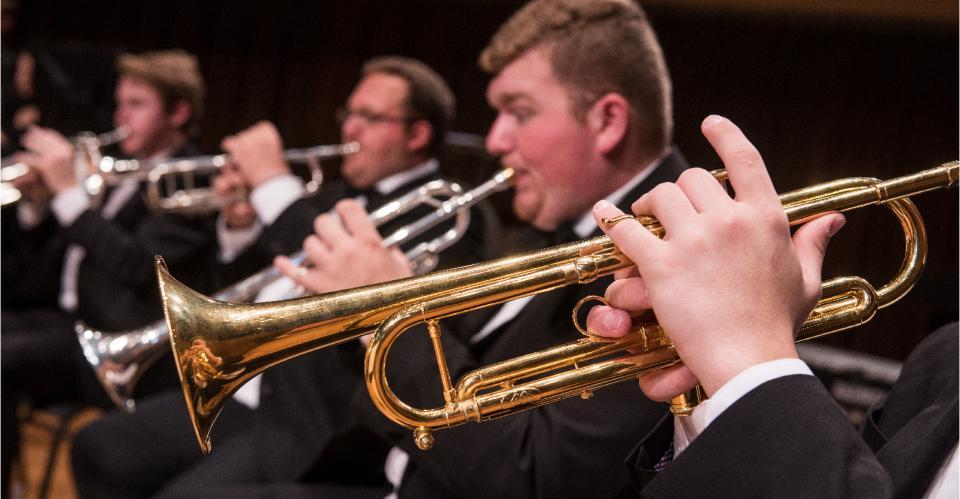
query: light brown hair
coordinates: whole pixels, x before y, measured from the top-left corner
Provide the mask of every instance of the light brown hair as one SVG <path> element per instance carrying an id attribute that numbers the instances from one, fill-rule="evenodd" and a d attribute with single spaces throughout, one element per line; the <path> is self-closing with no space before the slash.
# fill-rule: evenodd
<path id="1" fill-rule="evenodd" d="M 669 75 L 658 40 L 643 10 L 631 0 L 535 0 L 518 11 L 498 30 L 480 56 L 479 65 L 494 75 L 530 49 L 547 48 L 555 76 L 570 91 L 572 112 L 577 119 L 582 120 L 590 106 L 605 94 L 613 92 L 624 96 L 637 115 L 637 144 L 646 154 L 657 155 L 672 143 L 672 89 Z"/>
<path id="2" fill-rule="evenodd" d="M 118 59 L 117 67 L 119 75 L 144 80 L 158 91 L 166 109 L 169 113 L 179 101 L 186 101 L 191 109 L 190 118 L 183 128 L 188 135 L 193 136 L 199 133 L 199 123 L 203 113 L 203 104 L 205 96 L 205 85 L 196 57 L 182 50 L 166 50 L 162 51 L 145 52 L 141 54 L 123 54 Z"/>

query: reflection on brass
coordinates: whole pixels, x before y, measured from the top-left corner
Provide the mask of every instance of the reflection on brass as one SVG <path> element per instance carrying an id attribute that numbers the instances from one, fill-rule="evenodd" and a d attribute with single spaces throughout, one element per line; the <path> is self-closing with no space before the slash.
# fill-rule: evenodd
<path id="1" fill-rule="evenodd" d="M 224 368 L 243 373 L 231 380 L 208 379 L 205 389 L 193 383 L 188 371 L 179 365 L 182 385 L 196 433 L 204 449 L 209 451 L 209 430 L 223 401 L 244 382 L 266 368 L 312 350 L 354 339 L 376 330 L 368 346 L 364 369 L 367 388 L 374 404 L 391 420 L 413 430 L 419 448 L 427 448 L 433 443 L 432 431 L 465 423 L 485 421 L 585 393 L 679 362 L 667 336 L 652 322 L 636 325 L 635 331 L 617 340 L 589 337 L 487 366 L 462 375 L 442 407 L 424 409 L 411 407 L 394 395 L 386 380 L 387 355 L 395 340 L 410 327 L 572 284 L 587 282 L 632 264 L 606 237 L 600 237 L 483 263 L 382 284 L 277 303 L 246 305 L 221 303 L 188 290 L 168 274 L 161 260 L 156 265 L 176 359 L 195 338 L 203 338 L 211 353 L 224 359 Z M 859 325 L 872 317 L 878 308 L 889 305 L 905 295 L 919 277 L 925 258 L 927 241 L 922 221 L 909 196 L 957 184 L 957 161 L 939 167 L 883 182 L 868 178 L 843 179 L 789 192 L 780 198 L 792 225 L 830 211 L 846 211 L 879 203 L 889 208 L 900 221 L 906 243 L 902 267 L 892 280 L 878 289 L 859 277 L 838 277 L 823 283 L 823 297 L 799 331 L 798 342 Z M 440 327 L 434 323 L 429 329 L 439 345 Z M 664 235 L 660 225 L 644 225 L 657 236 Z"/>
<path id="2" fill-rule="evenodd" d="M 439 261 L 439 255 L 460 240 L 468 229 L 471 222 L 470 208 L 495 193 L 507 189 L 513 181 L 513 170 L 506 169 L 498 172 L 489 180 L 466 193 L 457 183 L 438 179 L 430 181 L 385 204 L 369 214 L 370 221 L 378 227 L 414 209 L 424 207 L 434 210 L 415 221 L 396 230 L 385 238 L 384 245 L 404 245 L 434 228 L 449 223 L 449 228 L 430 241 L 419 243 L 404 254 L 411 262 L 413 274 L 421 274 L 433 270 Z M 162 319 L 135 330 L 119 332 L 105 332 L 94 329 L 81 322 L 75 324 L 75 331 L 85 357 L 108 396 L 121 409 L 131 412 L 136 408 L 132 394 L 138 380 L 169 348 L 169 332 L 166 322 Z M 261 291 L 285 277 L 272 265 L 216 293 L 213 298 L 219 301 L 250 303 Z M 306 256 L 302 250 L 289 256 L 296 265 L 305 264 Z M 301 297 L 304 290 L 299 288 L 293 292 Z"/>

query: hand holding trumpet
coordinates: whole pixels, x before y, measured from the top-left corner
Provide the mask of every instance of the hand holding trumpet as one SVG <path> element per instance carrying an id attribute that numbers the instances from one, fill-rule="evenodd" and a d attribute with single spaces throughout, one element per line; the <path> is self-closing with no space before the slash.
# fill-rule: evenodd
<path id="1" fill-rule="evenodd" d="M 274 125 L 267 121 L 261 121 L 234 135 L 228 136 L 221 141 L 221 148 L 230 155 L 231 162 L 250 188 L 256 188 L 271 178 L 283 174 L 290 173 L 290 169 L 284 157 L 283 143 L 278 131 Z"/>
<path id="2" fill-rule="evenodd" d="M 611 226 L 600 222 L 600 226 L 636 265 L 616 272 L 616 281 L 605 291 L 610 307 L 595 307 L 588 318 L 588 328 L 599 335 L 617 337 L 627 334 L 633 318 L 651 309 L 676 348 L 683 364 L 641 376 L 639 385 L 651 399 L 666 401 L 700 383 L 709 396 L 745 368 L 775 359 L 797 357 L 793 336 L 820 297 L 821 265 L 829 238 L 844 225 L 843 215 L 828 214 L 805 224 L 791 237 L 786 216 L 759 153 L 736 126 L 726 119 L 711 115 L 701 125 L 704 134 L 723 161 L 736 194 L 732 199 L 708 172 L 697 169 L 686 171 L 675 184 L 661 184 L 632 205 L 633 213 L 656 216 L 666 231 L 661 241 L 638 223 L 624 221 Z M 598 220 L 623 214 L 609 203 L 600 202 L 593 209 Z"/>
<path id="3" fill-rule="evenodd" d="M 383 240 L 365 209 L 356 200 L 348 199 L 336 203 L 336 214 L 321 214 L 314 221 L 315 233 L 305 238 L 303 248 L 312 266 L 308 267 L 297 266 L 287 256 L 278 256 L 273 263 L 280 271 L 313 293 L 325 293 L 413 276 L 409 260 L 397 246 L 383 247 Z"/>
<path id="4" fill-rule="evenodd" d="M 51 129 L 33 126 L 22 137 L 21 142 L 26 151 L 17 155 L 16 160 L 27 165 L 36 175 L 31 173 L 14 180 L 14 186 L 22 191 L 28 192 L 34 191 L 42 185 L 53 195 L 57 194 L 77 185 L 77 179 L 74 169 L 73 162 L 75 151 L 73 144 L 61 134 Z"/>

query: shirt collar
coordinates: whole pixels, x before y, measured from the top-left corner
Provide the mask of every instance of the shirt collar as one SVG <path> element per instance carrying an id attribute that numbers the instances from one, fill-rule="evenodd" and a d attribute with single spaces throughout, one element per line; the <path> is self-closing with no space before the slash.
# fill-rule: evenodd
<path id="1" fill-rule="evenodd" d="M 629 181 L 613 192 L 604 198 L 605 199 L 615 205 L 619 204 L 627 194 L 649 176 L 661 163 L 663 158 L 658 158 L 644 168 L 635 176 Z M 597 229 L 597 225 L 591 210 L 586 213 L 574 224 L 573 229 L 574 233 L 581 238 L 587 237 Z"/>
<path id="2" fill-rule="evenodd" d="M 375 183 L 374 187 L 378 193 L 386 195 L 391 193 L 396 189 L 416 179 L 436 172 L 439 168 L 438 160 L 432 158 L 412 168 L 389 176 Z"/>

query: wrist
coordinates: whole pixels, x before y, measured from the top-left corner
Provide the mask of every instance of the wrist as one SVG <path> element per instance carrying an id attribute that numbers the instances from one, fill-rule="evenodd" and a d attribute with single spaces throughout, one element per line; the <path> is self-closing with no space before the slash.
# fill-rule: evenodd
<path id="1" fill-rule="evenodd" d="M 707 354 L 706 362 L 695 362 L 692 367 L 688 361 L 686 365 L 693 371 L 707 395 L 711 397 L 722 387 L 730 381 L 745 371 L 759 365 L 774 361 L 799 358 L 794 343 L 784 345 L 774 344 L 760 344 L 744 346 L 738 348 L 718 349 Z"/>
<path id="2" fill-rule="evenodd" d="M 255 175 L 249 177 L 250 183 L 253 188 L 257 188 L 273 178 L 291 173 L 289 168 L 285 163 L 281 162 L 278 164 L 272 164 L 257 170 Z"/>

